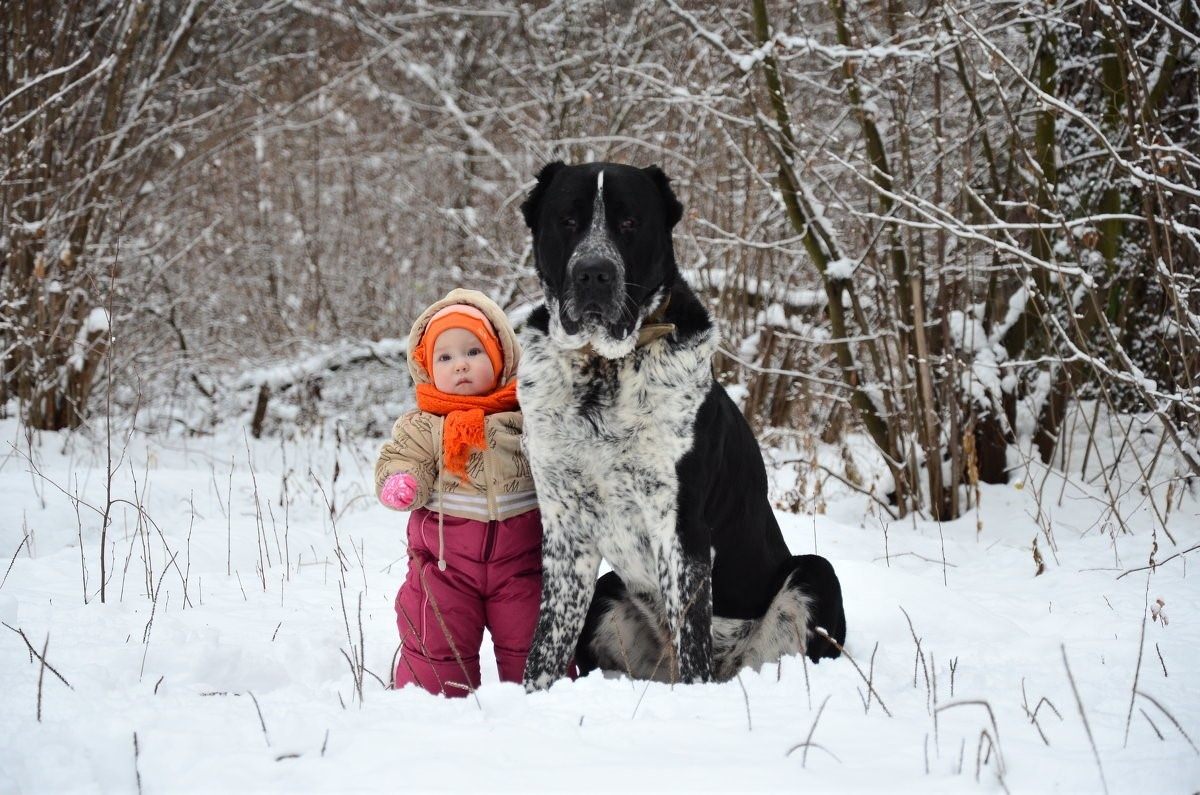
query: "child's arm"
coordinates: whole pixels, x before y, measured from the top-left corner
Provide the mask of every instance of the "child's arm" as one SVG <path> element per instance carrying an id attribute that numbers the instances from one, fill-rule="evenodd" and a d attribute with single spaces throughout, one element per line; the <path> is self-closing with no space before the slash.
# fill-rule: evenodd
<path id="1" fill-rule="evenodd" d="M 436 453 L 433 418 L 421 412 L 413 412 L 402 417 L 393 425 L 392 440 L 382 446 L 375 468 L 375 483 L 377 495 L 385 506 L 398 510 L 412 510 L 424 506 L 429 500 L 436 481 L 438 457 Z"/>

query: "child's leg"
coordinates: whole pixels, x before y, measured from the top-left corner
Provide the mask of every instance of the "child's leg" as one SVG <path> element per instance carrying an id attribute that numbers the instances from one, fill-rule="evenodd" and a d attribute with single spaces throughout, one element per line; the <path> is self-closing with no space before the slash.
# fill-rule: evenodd
<path id="1" fill-rule="evenodd" d="M 541 566 L 541 531 L 540 516 L 537 511 L 530 511 L 499 523 L 495 554 L 487 565 L 489 589 L 485 606 L 487 624 L 493 640 L 500 679 L 507 682 L 521 682 L 538 614 L 542 579 Z"/>
<path id="2" fill-rule="evenodd" d="M 408 575 L 396 598 L 397 622 L 402 641 L 402 649 L 395 673 L 396 688 L 415 683 L 433 694 L 441 693 L 447 696 L 463 696 L 480 684 L 479 651 L 485 617 L 483 604 L 473 566 L 448 555 L 448 569 L 443 572 L 437 568 L 435 555 L 425 549 L 420 537 L 420 523 L 424 518 L 436 523 L 436 516 L 419 517 L 415 511 L 409 526 L 410 557 Z"/>

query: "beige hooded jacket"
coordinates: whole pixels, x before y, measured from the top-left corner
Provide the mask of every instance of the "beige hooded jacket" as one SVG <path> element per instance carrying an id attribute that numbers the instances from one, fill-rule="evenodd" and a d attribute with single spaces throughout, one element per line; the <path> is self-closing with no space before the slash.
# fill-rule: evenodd
<path id="1" fill-rule="evenodd" d="M 443 416 L 417 410 L 401 417 L 393 427 L 392 440 L 382 445 L 375 469 L 375 481 L 377 496 L 389 476 L 404 472 L 413 475 L 418 484 L 417 496 L 408 510 L 426 507 L 454 516 L 482 521 L 505 519 L 537 507 L 531 470 L 521 444 L 523 421 L 520 411 L 498 412 L 485 417 L 486 450 L 471 452 L 467 463 L 468 479 L 462 479 L 441 467 Z M 455 304 L 468 304 L 477 308 L 489 319 L 500 341 L 504 362 L 499 384 L 505 385 L 515 378 L 521 349 L 503 309 L 481 292 L 459 288 L 424 311 L 411 328 L 408 351 L 416 350 L 431 318 L 444 307 Z M 431 375 L 409 355 L 409 368 L 414 384 L 432 383 Z"/>

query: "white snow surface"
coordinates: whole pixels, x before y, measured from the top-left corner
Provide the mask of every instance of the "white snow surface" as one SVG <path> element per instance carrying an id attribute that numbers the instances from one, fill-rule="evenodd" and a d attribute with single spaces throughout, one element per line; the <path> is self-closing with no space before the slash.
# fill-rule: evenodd
<path id="1" fill-rule="evenodd" d="M 1196 491 L 1176 495 L 1168 525 L 1178 543 L 1170 543 L 1135 488 L 1126 496 L 1130 533 L 1116 531 L 1097 491 L 1036 467 L 1014 473 L 1016 484 L 1045 482 L 1040 512 L 1031 486 L 983 486 L 981 508 L 952 523 L 889 519 L 867 499 L 826 480 L 823 514 L 777 513 L 792 551 L 828 556 L 841 578 L 848 623 L 847 657 L 812 665 L 794 656 L 724 684 L 667 686 L 596 674 L 534 694 L 498 682 L 487 638 L 483 650 L 484 684 L 473 697 L 449 701 L 412 689 L 390 691 L 369 672 L 358 697 L 347 654 L 387 683 L 397 640 L 392 601 L 405 571 L 404 515 L 381 508 L 373 497 L 371 471 L 379 439 L 336 440 L 332 432 L 248 442 L 239 426 L 201 437 L 131 435 L 114 425 L 112 503 L 105 604 L 99 598 L 100 513 L 105 508 L 107 459 L 103 424 L 90 433 L 27 435 L 10 419 L 0 422 L 0 698 L 0 792 L 438 791 L 443 792 L 789 792 L 1102 791 L 1159 793 L 1192 792 L 1200 785 L 1200 614 L 1196 553 L 1166 559 L 1200 542 Z M 775 492 L 788 490 L 800 469 L 772 465 Z M 1031 545 L 1036 536 L 1047 570 L 1036 578 Z M 1156 539 L 1158 569 L 1119 575 L 1145 565 Z M 1170 624 L 1150 619 L 1149 608 L 1160 598 Z M 19 632 L 67 682 L 40 665 Z M 1054 551 L 1035 517 L 1045 516 Z"/>

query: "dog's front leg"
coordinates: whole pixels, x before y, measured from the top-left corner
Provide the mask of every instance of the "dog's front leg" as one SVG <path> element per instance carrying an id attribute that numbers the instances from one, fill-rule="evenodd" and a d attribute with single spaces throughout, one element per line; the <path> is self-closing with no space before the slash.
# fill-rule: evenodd
<path id="1" fill-rule="evenodd" d="M 663 584 L 668 626 L 677 663 L 679 680 L 685 683 L 708 682 L 712 677 L 712 598 L 711 565 L 708 560 L 698 559 L 682 554 L 675 544 L 673 549 L 659 558 L 660 580 Z"/>
<path id="2" fill-rule="evenodd" d="M 599 553 L 594 549 L 579 549 L 567 538 L 548 532 L 543 541 L 543 577 L 539 616 L 524 672 L 524 685 L 527 692 L 546 688 L 565 675 L 579 637 L 595 587 L 600 559 Z"/>
<path id="3" fill-rule="evenodd" d="M 712 675 L 712 593 L 711 566 L 708 561 L 685 560 L 683 574 L 682 591 L 686 596 L 680 628 L 680 637 L 678 649 L 681 680 L 686 683 L 711 681 Z"/>

